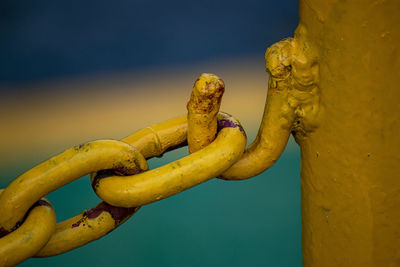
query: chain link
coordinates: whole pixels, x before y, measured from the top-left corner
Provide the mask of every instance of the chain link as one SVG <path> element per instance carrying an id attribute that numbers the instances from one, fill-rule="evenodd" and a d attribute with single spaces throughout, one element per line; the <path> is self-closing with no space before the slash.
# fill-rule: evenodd
<path id="1" fill-rule="evenodd" d="M 26 218 L 16 224 L 12 232 L 0 238 L 0 266 L 13 266 L 33 256 L 46 244 L 53 233 L 54 233 L 56 225 L 56 216 L 53 208 L 47 199 L 42 198 L 33 205 L 26 213 Z M 0 190 L 0 195 L 4 194 L 4 190 Z"/>
<path id="2" fill-rule="evenodd" d="M 217 75 L 203 74 L 196 80 L 188 105 L 188 115 L 163 122 L 141 130 L 119 141 L 113 140 L 100 140 L 73 147 L 27 171 L 9 184 L 4 190 L 0 190 L 0 266 L 13 266 L 31 257 L 47 257 L 63 253 L 86 244 L 107 234 L 131 217 L 141 206 L 169 197 L 215 177 L 230 180 L 244 179 L 257 175 L 271 166 L 279 157 L 285 147 L 293 125 L 295 117 L 287 105 L 290 74 L 282 78 L 272 74 L 278 67 L 287 63 L 281 50 L 286 47 L 278 43 L 267 50 L 266 57 L 266 67 L 270 74 L 269 89 L 263 118 L 256 140 L 246 149 L 246 135 L 240 123 L 230 115 L 218 111 L 224 89 L 224 83 Z M 93 208 L 57 224 L 55 214 L 51 205 L 43 196 L 87 174 L 91 174 L 92 188 L 103 201 Z M 188 144 L 191 154 L 159 168 L 148 170 L 147 158 L 162 156 L 165 152 Z"/>
<path id="3" fill-rule="evenodd" d="M 81 246 L 99 238 L 110 232 L 134 214 L 141 206 L 173 195 L 221 174 L 240 158 L 245 148 L 246 136 L 240 123 L 228 114 L 220 113 L 215 121 L 219 128 L 216 141 L 192 154 L 156 169 L 148 171 L 148 165 L 145 159 L 161 155 L 165 152 L 188 144 L 186 139 L 188 127 L 187 117 L 185 116 L 170 120 L 144 129 L 119 141 L 113 140 L 100 140 L 73 147 L 55 156 L 24 173 L 8 185 L 6 189 L 1 191 L 0 198 L 1 215 L 0 220 L 0 266 L 12 266 L 32 257 L 45 257 L 57 255 Z M 96 193 L 103 201 L 96 206 L 56 225 L 55 213 L 50 203 L 41 197 L 81 177 L 91 173 L 92 186 Z M 207 87 L 214 82 L 207 78 Z M 33 236 L 28 241 L 27 235 Z"/>

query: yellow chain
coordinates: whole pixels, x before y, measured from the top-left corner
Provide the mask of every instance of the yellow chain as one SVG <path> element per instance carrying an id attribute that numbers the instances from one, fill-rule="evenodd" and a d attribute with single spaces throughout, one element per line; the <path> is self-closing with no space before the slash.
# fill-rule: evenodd
<path id="1" fill-rule="evenodd" d="M 12 232 L 0 239 L 0 266 L 13 266 L 35 255 L 48 241 L 55 229 L 56 223 L 56 216 L 53 208 L 47 199 L 42 198 L 32 206 L 32 207 L 27 213 L 27 215 L 22 225 Z M 5 190 L 0 190 L 0 196 L 4 191 Z"/>
<path id="2" fill-rule="evenodd" d="M 56 156 L 38 165 L 20 176 L 8 185 L 0 197 L 0 207 L 2 207 L 2 215 L 0 218 L 0 228 L 6 231 L 10 231 L 24 216 L 27 210 L 37 201 L 42 197 L 55 190 L 83 176 L 99 170 L 108 169 L 117 169 L 126 170 L 130 173 L 134 173 L 148 168 L 147 163 L 141 154 L 137 152 L 135 148 L 121 141 L 109 140 L 100 140 L 81 145 L 71 148 Z"/>
<path id="3" fill-rule="evenodd" d="M 119 141 L 113 140 L 99 140 L 71 148 L 56 156 L 40 164 L 18 177 L 0 192 L 0 266 L 13 266 L 32 256 L 43 257 L 57 255 L 81 246 L 99 238 L 110 232 L 134 214 L 141 206 L 173 195 L 215 177 L 230 180 L 244 179 L 257 175 L 272 165 L 282 153 L 290 133 L 294 119 L 293 112 L 281 112 L 286 106 L 288 82 L 291 76 L 280 77 L 276 71 L 282 69 L 281 65 L 286 63 L 284 42 L 280 42 L 266 51 L 266 65 L 271 74 L 267 100 L 262 123 L 256 139 L 246 151 L 246 135 L 240 123 L 230 115 L 218 111 L 224 89 L 224 83 L 217 75 L 203 74 L 196 80 L 188 106 L 188 116 L 179 117 L 141 130 Z M 41 198 L 53 191 L 87 174 L 91 174 L 92 186 L 96 193 L 103 201 L 93 208 L 57 224 L 54 211 L 49 202 Z M 148 171 L 146 159 L 156 156 L 160 156 L 167 151 L 188 143 L 190 155 L 153 170 Z"/>

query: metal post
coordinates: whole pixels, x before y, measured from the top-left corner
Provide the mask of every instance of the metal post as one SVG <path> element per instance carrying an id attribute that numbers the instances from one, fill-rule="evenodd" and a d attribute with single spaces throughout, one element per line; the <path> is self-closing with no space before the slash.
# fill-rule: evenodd
<path id="1" fill-rule="evenodd" d="M 316 129 L 303 135 L 295 135 L 301 147 L 302 220 L 303 263 L 305 267 L 316 266 L 400 266 L 400 89 L 400 0 L 380 0 L 374 1 L 300 0 L 300 22 L 295 36 L 305 49 L 313 50 L 319 67 L 319 100 L 320 112 Z"/>

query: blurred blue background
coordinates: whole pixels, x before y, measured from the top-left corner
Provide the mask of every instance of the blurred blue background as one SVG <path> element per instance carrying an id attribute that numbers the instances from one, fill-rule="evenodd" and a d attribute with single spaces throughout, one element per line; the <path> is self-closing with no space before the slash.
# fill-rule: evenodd
<path id="1" fill-rule="evenodd" d="M 249 84 L 240 88 L 242 94 L 249 93 L 252 97 L 246 105 L 246 97 L 234 97 L 229 101 L 229 92 L 227 87 L 227 104 L 242 106 L 227 112 L 237 114 L 246 127 L 250 142 L 254 139 L 263 108 L 253 102 L 259 99 L 262 106 L 265 98 L 265 87 L 256 92 L 252 88 L 264 83 L 263 56 L 266 48 L 276 41 L 292 35 L 298 23 L 298 2 L 293 0 L 205 1 L 75 1 L 14 1 L 0 1 L 0 118 L 2 122 L 0 162 L 0 189 L 16 177 L 36 164 L 72 145 L 103 137 L 119 138 L 156 121 L 132 116 L 129 129 L 121 127 L 116 122 L 110 127 L 106 124 L 117 120 L 113 115 L 108 118 L 106 113 L 93 115 L 65 96 L 76 100 L 89 87 L 97 96 L 109 91 L 123 96 L 124 85 L 120 85 L 113 80 L 100 88 L 111 77 L 135 75 L 150 80 L 164 79 L 164 76 L 144 77 L 143 70 L 150 73 L 166 70 L 182 78 L 185 84 L 192 81 L 204 67 L 237 79 Z M 137 214 L 106 237 L 63 255 L 44 259 L 29 259 L 20 266 L 69 266 L 73 265 L 120 266 L 301 266 L 300 158 L 298 146 L 291 140 L 283 155 L 270 170 L 252 179 L 236 182 L 228 182 L 215 179 L 180 194 L 142 208 Z M 87 177 L 51 193 L 48 197 L 56 209 L 57 219 L 61 221 L 95 205 L 100 201 L 92 190 Z M 151 97 L 162 93 L 164 86 L 154 87 L 127 86 L 139 100 L 146 103 L 161 122 L 165 116 L 178 116 L 174 110 L 164 103 L 159 110 L 152 107 L 160 102 L 150 102 Z M 187 154 L 187 147 L 166 154 L 163 158 L 150 160 L 150 167 L 154 168 Z M 98 121 L 115 131 L 105 132 L 103 128 L 88 125 L 85 119 Z M 168 100 L 184 109 L 185 101 L 176 98 Z M 149 112 L 132 105 L 132 112 Z M 260 83 L 252 83 L 254 73 L 260 78 Z M 79 81 L 83 78 L 92 81 L 89 85 Z M 81 119 L 80 124 L 69 123 Z M 225 80 L 228 85 L 234 78 Z M 50 136 L 60 137 L 51 141 Z M 219 62 L 225 62 L 220 65 L 211 65 Z M 249 113 L 241 113 L 243 108 Z"/>
<path id="2" fill-rule="evenodd" d="M 194 1 L 176 0 L 130 1 L 126 0 L 106 1 L 53 0 L 35 1 L 22 0 L 18 1 L 2 0 L 0 6 L 0 83 L 27 82 L 52 78 L 132 70 L 159 65 L 168 66 L 173 64 L 263 53 L 269 45 L 292 34 L 298 22 L 298 4 L 296 0 L 282 0 L 278 1 L 264 0 L 212 0 Z"/>

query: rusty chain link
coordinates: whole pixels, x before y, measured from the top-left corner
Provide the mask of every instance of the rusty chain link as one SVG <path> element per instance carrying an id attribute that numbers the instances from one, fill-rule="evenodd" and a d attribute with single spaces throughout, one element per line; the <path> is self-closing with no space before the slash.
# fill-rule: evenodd
<path id="1" fill-rule="evenodd" d="M 100 238 L 113 230 L 128 219 L 142 206 L 171 196 L 215 177 L 230 180 L 244 179 L 257 175 L 272 165 L 283 151 L 291 130 L 292 117 L 278 118 L 269 114 L 281 108 L 287 92 L 285 80 L 270 78 L 267 102 L 262 123 L 256 140 L 246 149 L 246 135 L 240 123 L 230 115 L 219 111 L 221 100 L 225 87 L 224 83 L 218 76 L 211 74 L 202 74 L 195 82 L 190 100 L 187 105 L 188 115 L 163 122 L 141 130 L 119 141 L 113 140 L 98 140 L 70 148 L 31 169 L 18 177 L 0 192 L 0 266 L 13 266 L 31 257 L 46 257 L 61 254 Z M 96 206 L 76 216 L 56 224 L 56 217 L 52 206 L 43 196 L 87 174 L 91 174 L 92 188 L 103 201 Z M 155 169 L 148 170 L 147 160 L 188 143 L 190 155 Z M 276 52 L 283 47 L 277 47 L 267 50 L 266 56 L 267 70 L 274 69 L 281 60 Z"/>
<path id="2" fill-rule="evenodd" d="M 144 155 L 148 158 L 161 155 L 166 151 L 186 144 L 187 118 L 183 117 L 167 121 L 144 129 L 120 141 L 112 140 L 100 140 L 73 147 L 31 169 L 14 180 L 0 195 L 1 214 L 0 219 L 0 232 L 5 236 L 0 239 L 0 266 L 12 266 L 32 256 L 41 257 L 51 256 L 63 253 L 97 239 L 108 233 L 132 216 L 141 206 L 173 195 L 221 174 L 240 158 L 245 148 L 246 136 L 240 123 L 228 114 L 220 113 L 218 117 L 218 134 L 213 143 L 195 153 L 156 169 L 149 171 Z M 48 200 L 38 200 L 43 196 L 77 179 L 91 173 L 93 189 L 103 201 L 95 207 L 56 225 L 54 211 Z M 214 82 L 203 75 L 197 83 L 205 79 L 208 87 Z M 28 242 L 23 238 L 28 234 L 33 236 Z M 23 249 L 22 245 L 29 246 L 29 250 Z M 219 107 L 212 107 L 216 110 L 215 117 Z M 39 220 L 41 223 L 30 222 Z"/>

